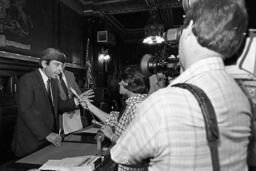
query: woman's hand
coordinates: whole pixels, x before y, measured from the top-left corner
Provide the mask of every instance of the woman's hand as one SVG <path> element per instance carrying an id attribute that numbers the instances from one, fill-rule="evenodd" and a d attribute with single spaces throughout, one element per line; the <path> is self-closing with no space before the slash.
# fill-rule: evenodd
<path id="1" fill-rule="evenodd" d="M 94 102 L 93 101 L 91 98 L 95 97 L 94 92 L 91 88 L 90 90 L 88 90 L 84 92 L 80 95 L 81 99 L 84 99 L 90 102 Z"/>

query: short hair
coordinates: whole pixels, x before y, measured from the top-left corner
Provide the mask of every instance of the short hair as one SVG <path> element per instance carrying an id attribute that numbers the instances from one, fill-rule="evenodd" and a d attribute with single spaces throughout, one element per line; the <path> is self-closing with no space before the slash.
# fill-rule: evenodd
<path id="1" fill-rule="evenodd" d="M 248 15 L 243 0 L 199 0 L 193 3 L 193 4 L 187 11 L 184 23 L 184 27 L 188 26 L 191 19 L 193 22 L 193 26 L 192 31 L 200 45 L 216 52 L 220 54 L 225 58 L 230 57 L 237 51 L 240 46 L 242 41 L 245 36 L 245 32 L 247 28 L 248 22 Z"/>
<path id="2" fill-rule="evenodd" d="M 125 88 L 134 93 L 147 94 L 149 90 L 149 78 L 144 76 L 141 71 L 137 65 L 130 65 L 126 67 L 122 70 L 119 78 L 129 84 L 125 85 L 124 84 L 124 89 Z"/>
<path id="3" fill-rule="evenodd" d="M 44 59 L 47 63 L 48 65 L 51 60 L 55 60 L 60 62 L 65 63 L 66 59 L 66 58 L 65 54 L 58 50 L 54 48 L 49 48 L 45 49 L 44 51 L 42 51 L 40 55 L 39 66 L 42 67 L 41 64 L 41 63 Z"/>

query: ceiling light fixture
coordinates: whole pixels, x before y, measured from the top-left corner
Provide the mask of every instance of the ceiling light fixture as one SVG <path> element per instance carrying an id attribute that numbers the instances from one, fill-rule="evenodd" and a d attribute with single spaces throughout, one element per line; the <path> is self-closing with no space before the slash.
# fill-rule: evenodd
<path id="1" fill-rule="evenodd" d="M 145 27 L 144 28 L 145 33 L 145 37 L 143 41 L 144 44 L 154 45 L 163 43 L 164 42 L 164 38 L 162 37 L 164 30 L 164 25 L 159 22 L 159 19 L 157 13 L 157 9 L 155 8 L 153 8 L 151 12 L 150 18 L 149 19 Z"/>

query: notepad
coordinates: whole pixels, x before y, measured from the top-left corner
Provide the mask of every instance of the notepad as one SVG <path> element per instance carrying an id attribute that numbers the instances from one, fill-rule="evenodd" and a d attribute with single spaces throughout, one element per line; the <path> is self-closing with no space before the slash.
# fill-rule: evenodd
<path id="1" fill-rule="evenodd" d="M 83 156 L 66 158 L 59 160 L 49 160 L 38 169 L 42 170 L 49 170 L 68 171 L 92 171 L 98 167 L 101 163 L 101 157 L 99 156 L 90 155 L 86 156 Z"/>

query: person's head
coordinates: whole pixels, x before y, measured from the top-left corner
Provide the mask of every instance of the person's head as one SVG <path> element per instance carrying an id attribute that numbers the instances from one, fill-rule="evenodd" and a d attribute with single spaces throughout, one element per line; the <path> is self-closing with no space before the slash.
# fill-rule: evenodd
<path id="1" fill-rule="evenodd" d="M 195 61 L 192 60 L 198 60 L 207 57 L 217 56 L 224 59 L 232 56 L 236 52 L 240 45 L 244 37 L 244 34 L 247 28 L 248 19 L 247 12 L 243 0 L 197 0 L 186 12 L 183 31 L 180 39 L 179 46 L 179 54 L 182 66 L 186 68 Z"/>
<path id="2" fill-rule="evenodd" d="M 147 94 L 149 90 L 149 79 L 142 74 L 138 66 L 134 65 L 132 65 L 125 67 L 125 69 L 121 72 L 120 76 L 120 80 L 122 80 L 119 82 L 120 88 L 120 94 L 128 95 L 129 97 L 130 92 L 137 94 Z"/>
<path id="3" fill-rule="evenodd" d="M 57 78 L 60 73 L 62 73 L 64 62 L 65 64 L 66 58 L 65 54 L 56 49 L 52 48 L 48 48 L 42 52 L 40 56 L 39 66 L 40 66 L 46 75 L 50 78 Z"/>

